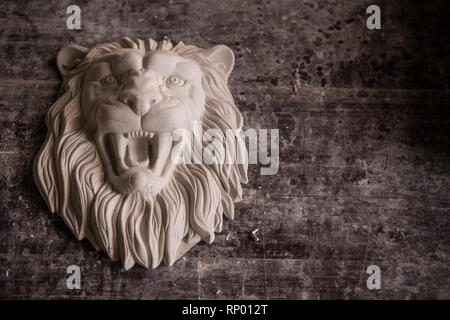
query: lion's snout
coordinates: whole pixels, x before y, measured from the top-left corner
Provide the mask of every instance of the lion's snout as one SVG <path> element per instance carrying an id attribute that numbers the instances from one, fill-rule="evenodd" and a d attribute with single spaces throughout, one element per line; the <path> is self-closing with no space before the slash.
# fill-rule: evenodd
<path id="1" fill-rule="evenodd" d="M 138 116 L 142 116 L 149 112 L 150 108 L 156 104 L 162 101 L 162 97 L 161 93 L 157 90 L 152 90 L 148 92 L 140 92 L 133 90 L 126 90 L 117 96 L 117 100 L 131 108 L 133 112 L 137 114 Z"/>

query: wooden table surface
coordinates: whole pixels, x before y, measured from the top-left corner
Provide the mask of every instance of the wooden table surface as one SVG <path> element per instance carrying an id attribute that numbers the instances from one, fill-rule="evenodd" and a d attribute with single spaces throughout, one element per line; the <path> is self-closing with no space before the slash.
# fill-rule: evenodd
<path id="1" fill-rule="evenodd" d="M 450 215 L 449 44 L 443 39 L 449 30 L 449 12 L 444 1 L 433 1 L 433 5 L 420 4 L 415 1 L 378 1 L 382 14 L 382 30 L 367 30 L 366 23 L 368 1 L 297 1 L 293 0 L 173 1 L 55 1 L 0 1 L 0 207 L 0 298 L 59 298 L 234 299 L 363 299 L 450 298 L 449 266 L 450 260 Z M 204 47 L 227 44 L 236 53 L 236 65 L 230 79 L 230 85 L 236 104 L 243 114 L 246 128 L 278 128 L 280 132 L 280 170 L 275 176 L 261 176 L 259 164 L 249 166 L 249 183 L 244 186 L 244 200 L 236 205 L 235 221 L 225 221 L 223 230 L 212 245 L 199 244 L 171 267 L 162 266 L 150 271 L 137 266 L 124 272 L 119 262 L 111 262 L 105 254 L 96 252 L 87 241 L 78 242 L 59 217 L 50 214 L 32 179 L 32 162 L 46 134 L 44 114 L 56 97 L 61 82 L 55 64 L 56 53 L 63 45 L 72 42 L 88 47 L 122 36 L 160 39 L 166 35 L 173 40 Z M 82 272 L 82 290 L 69 290 L 66 286 L 66 267 L 73 264 L 80 265 Z M 77 3 L 81 9 L 82 30 L 68 30 L 66 26 L 66 7 Z M 368 265 L 380 266 L 382 286 L 380 290 L 369 290 L 366 285 Z M 257 227 L 261 241 L 255 242 L 249 233 Z"/>

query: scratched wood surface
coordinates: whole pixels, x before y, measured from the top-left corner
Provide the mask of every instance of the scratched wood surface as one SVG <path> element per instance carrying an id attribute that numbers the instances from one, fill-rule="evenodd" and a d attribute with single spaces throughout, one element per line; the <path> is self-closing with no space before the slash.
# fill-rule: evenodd
<path id="1" fill-rule="evenodd" d="M 449 25 L 445 1 L 436 1 L 430 6 L 408 1 L 377 1 L 382 10 L 382 29 L 370 31 L 365 28 L 365 9 L 370 3 L 366 1 L 232 1 L 43 1 L 1 1 L 0 6 L 0 229 L 0 298 L 32 298 L 221 299 L 366 299 L 449 298 L 450 224 L 449 46 L 441 37 Z M 45 136 L 44 113 L 55 100 L 60 84 L 54 60 L 59 48 L 70 41 L 88 46 L 120 36 L 131 36 L 159 38 L 164 36 L 205 47 L 220 43 L 230 46 L 236 54 L 236 67 L 230 79 L 230 87 L 237 105 L 244 116 L 245 128 L 278 128 L 280 132 L 280 168 L 277 175 L 261 177 L 259 164 L 249 166 L 249 183 L 244 186 L 244 200 L 236 205 L 236 220 L 225 222 L 223 231 L 212 245 L 199 244 L 173 266 L 147 270 L 137 267 L 125 272 L 118 263 L 95 251 L 86 241 L 78 242 L 58 217 L 50 214 L 32 181 L 32 161 Z M 82 9 L 82 30 L 70 31 L 65 27 L 66 7 L 77 3 Z M 68 290 L 65 285 L 66 266 L 78 264 L 82 271 L 82 290 Z M 366 268 L 372 264 L 380 266 L 382 274 L 382 290 L 368 290 Z M 249 233 L 257 227 L 261 241 L 255 242 Z"/>

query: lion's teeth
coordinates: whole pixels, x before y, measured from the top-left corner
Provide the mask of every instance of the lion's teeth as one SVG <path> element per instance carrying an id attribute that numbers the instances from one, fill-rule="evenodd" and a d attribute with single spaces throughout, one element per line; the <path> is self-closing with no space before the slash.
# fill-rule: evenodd
<path id="1" fill-rule="evenodd" d="M 147 137 L 152 138 L 154 137 L 154 133 L 150 131 L 144 131 L 138 130 L 140 131 L 132 131 L 123 133 L 123 136 L 128 139 L 132 137 Z"/>

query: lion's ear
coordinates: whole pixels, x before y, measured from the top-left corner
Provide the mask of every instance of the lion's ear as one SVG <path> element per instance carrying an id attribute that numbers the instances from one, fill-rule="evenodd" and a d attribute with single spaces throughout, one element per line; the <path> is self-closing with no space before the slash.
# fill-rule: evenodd
<path id="1" fill-rule="evenodd" d="M 224 45 L 217 45 L 203 52 L 210 61 L 225 73 L 226 77 L 229 76 L 234 66 L 235 60 L 234 54 L 232 50 L 228 47 Z"/>
<path id="2" fill-rule="evenodd" d="M 80 62 L 85 55 L 90 49 L 76 45 L 71 44 L 63 47 L 58 53 L 56 61 L 58 69 L 60 73 L 63 77 Z"/>

